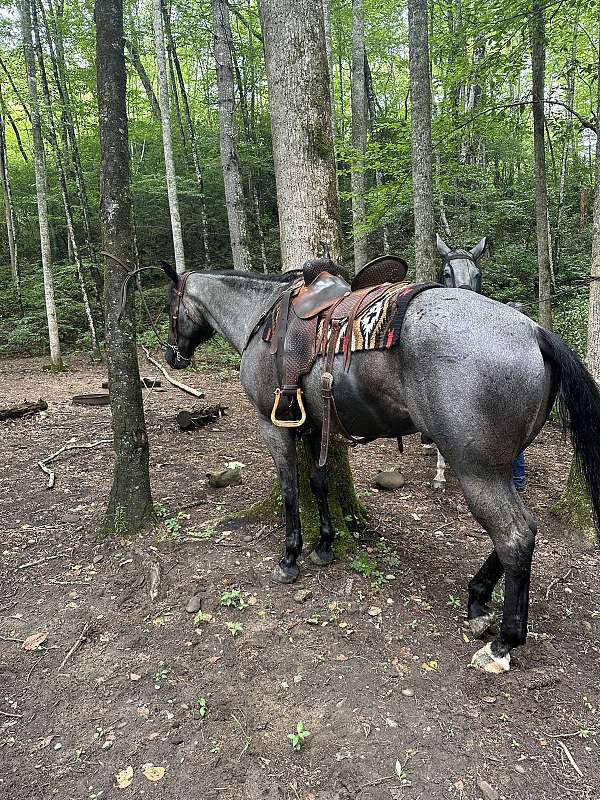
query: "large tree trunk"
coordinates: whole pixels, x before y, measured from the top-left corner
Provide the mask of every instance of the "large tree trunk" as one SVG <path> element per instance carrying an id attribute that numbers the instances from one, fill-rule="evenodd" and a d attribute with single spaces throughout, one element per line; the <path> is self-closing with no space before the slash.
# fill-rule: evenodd
<path id="1" fill-rule="evenodd" d="M 63 160 L 60 151 L 57 137 L 51 98 L 44 61 L 44 56 L 41 45 L 35 0 L 32 1 L 32 16 L 33 38 L 38 61 L 42 91 L 45 107 L 47 132 L 54 158 L 66 220 L 69 249 L 76 267 L 84 309 L 90 332 L 93 351 L 98 352 L 98 342 L 94 320 L 86 287 L 78 244 L 76 239 L 72 212 Z"/>
<path id="2" fill-rule="evenodd" d="M 22 0 L 20 8 L 22 37 L 29 95 L 32 132 L 34 150 L 36 191 L 43 277 L 51 362 L 54 367 L 61 368 L 62 363 L 53 285 L 50 232 L 48 217 L 47 187 L 45 169 L 45 157 L 38 97 L 35 58 L 32 39 L 30 0 Z"/>
<path id="3" fill-rule="evenodd" d="M 5 125 L 3 110 L 3 103 L 0 84 L 0 179 L 3 194 L 11 268 L 11 274 L 17 297 L 17 301 L 22 314 L 22 304 L 18 255 L 18 246 L 16 221 L 12 199 L 12 193 L 9 174 L 8 153 L 6 144 Z"/>
<path id="4" fill-rule="evenodd" d="M 342 250 L 339 217 L 339 204 L 337 192 L 322 3 L 318 0 L 266 0 L 260 5 L 265 49 L 281 242 L 282 267 L 284 271 L 300 268 L 306 259 L 314 257 L 319 249 L 318 242 L 324 239 L 329 245 L 334 259 L 340 260 Z"/>
<path id="5" fill-rule="evenodd" d="M 162 0 L 154 0 L 154 27 L 157 71 L 159 91 L 159 100 L 168 199 L 170 212 L 172 234 L 176 271 L 181 274 L 185 271 L 185 257 L 177 191 L 176 176 L 173 150 L 169 108 L 169 94 L 164 42 Z"/>
<path id="6" fill-rule="evenodd" d="M 118 258 L 119 262 L 105 257 L 106 340 L 115 458 L 113 481 L 102 528 L 104 535 L 134 535 L 144 526 L 152 512 L 149 473 L 149 447 L 145 424 L 136 346 L 135 314 L 131 283 L 121 321 L 119 315 L 122 282 L 135 264 L 133 256 L 132 204 L 130 186 L 125 64 L 123 46 L 123 13 L 122 0 L 95 0 L 96 53 L 101 160 L 101 214 L 103 250 Z"/>
<path id="7" fill-rule="evenodd" d="M 545 69 L 545 12 L 541 0 L 534 0 L 531 29 L 532 51 L 532 91 L 535 187 L 536 203 L 536 221 L 539 285 L 539 323 L 548 329 L 552 329 L 552 314 L 550 297 L 552 268 L 548 218 L 548 202 L 546 176 L 545 146 L 544 97 Z"/>
<path id="8" fill-rule="evenodd" d="M 367 119 L 364 30 L 363 0 L 352 0 L 352 74 L 351 93 L 352 115 L 352 139 L 353 151 L 351 177 L 354 255 L 354 269 L 357 273 L 368 260 L 368 238 L 364 229 L 366 219 L 365 178 L 365 157 L 367 142 Z"/>
<path id="9" fill-rule="evenodd" d="M 412 166 L 415 237 L 415 263 L 416 281 L 425 282 L 434 280 L 436 275 L 434 235 L 433 181 L 431 127 L 431 87 L 428 33 L 427 0 L 408 0 L 409 48 Z"/>
<path id="10" fill-rule="evenodd" d="M 248 245 L 247 222 L 241 173 L 235 145 L 235 103 L 233 62 L 230 48 L 232 41 L 227 0 L 213 0 L 214 40 L 214 53 L 218 93 L 220 150 L 224 181 L 225 195 L 234 268 L 241 270 L 251 269 L 251 259 Z"/>
<path id="11" fill-rule="evenodd" d="M 327 241 L 335 260 L 341 260 L 341 237 L 332 126 L 322 0 L 262 0 L 261 17 L 265 50 L 279 215 L 283 271 L 297 269 L 317 252 L 319 240 Z M 334 440 L 331 444 L 328 458 L 329 503 L 338 536 L 338 550 L 353 542 L 348 535 L 348 520 L 364 520 L 365 511 L 355 493 L 346 444 Z M 306 476 L 306 457 L 299 448 L 301 517 L 303 528 L 310 542 L 318 529 L 318 518 Z"/>
<path id="12" fill-rule="evenodd" d="M 336 108 L 335 100 L 334 79 L 333 50 L 332 41 L 331 0 L 323 0 L 323 7 L 326 51 L 329 76 L 329 88 L 331 111 L 331 116 L 332 132 L 334 144 L 334 152 L 335 148 L 337 135 Z"/>

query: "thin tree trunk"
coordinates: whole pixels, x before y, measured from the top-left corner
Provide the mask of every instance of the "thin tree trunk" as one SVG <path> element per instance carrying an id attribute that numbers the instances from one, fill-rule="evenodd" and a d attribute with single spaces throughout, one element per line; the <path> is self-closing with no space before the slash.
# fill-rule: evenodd
<path id="1" fill-rule="evenodd" d="M 262 225 L 260 207 L 259 198 L 255 183 L 250 176 L 249 182 L 250 194 L 253 200 L 254 210 L 259 238 L 262 268 L 264 273 L 268 273 L 268 265 L 265 246 L 265 241 L 264 230 Z"/>
<path id="2" fill-rule="evenodd" d="M 214 54 L 215 58 L 219 105 L 219 133 L 221 158 L 224 180 L 225 195 L 234 268 L 241 270 L 251 269 L 251 259 L 248 243 L 247 232 L 248 228 L 244 200 L 241 172 L 235 146 L 235 104 L 233 66 L 230 48 L 231 34 L 229 19 L 229 10 L 226 0 L 212 0 L 214 27 Z"/>
<path id="3" fill-rule="evenodd" d="M 130 60 L 141 82 L 150 104 L 152 116 L 158 123 L 161 120 L 160 107 L 155 93 L 148 75 L 141 61 L 138 50 L 130 40 L 126 38 L 125 43 L 125 47 L 128 51 Z"/>
<path id="4" fill-rule="evenodd" d="M 20 272 L 18 256 L 18 247 L 17 228 L 12 199 L 12 193 L 9 174 L 8 153 L 6 144 L 5 123 L 3 112 L 3 106 L 0 83 L 0 181 L 2 185 L 9 250 L 10 254 L 11 274 L 15 289 L 19 308 L 21 315 L 23 311 L 20 280 Z"/>
<path id="5" fill-rule="evenodd" d="M 35 169 L 36 191 L 45 300 L 49 338 L 50 354 L 52 365 L 58 368 L 62 368 L 62 362 L 52 276 L 52 266 L 50 232 L 48 217 L 47 187 L 45 169 L 45 158 L 38 98 L 35 59 L 32 40 L 30 0 L 21 0 L 20 14 L 23 46 L 27 77 L 35 161 Z"/>
<path id="6" fill-rule="evenodd" d="M 50 25 L 42 0 L 39 3 L 55 81 L 57 87 L 66 136 L 69 143 L 69 150 L 73 164 L 73 172 L 80 205 L 87 250 L 90 261 L 90 271 L 93 281 L 98 308 L 102 310 L 103 287 L 102 276 L 97 263 L 97 255 L 91 228 L 89 203 L 79 147 L 73 118 L 71 101 L 68 89 L 62 37 L 55 10 L 52 5 L 52 0 L 48 0 L 50 11 Z"/>
<path id="7" fill-rule="evenodd" d="M 211 263 L 208 232 L 208 224 L 203 177 L 199 160 L 196 134 L 191 115 L 188 95 L 180 63 L 170 24 L 167 30 L 168 41 L 174 64 L 182 100 L 185 121 L 190 144 L 191 155 L 199 193 L 201 225 L 206 268 L 210 268 Z"/>
<path id="8" fill-rule="evenodd" d="M 366 51 L 364 53 L 365 75 L 367 104 L 369 115 L 371 138 L 372 142 L 377 142 L 378 138 L 377 123 L 377 105 L 373 83 L 372 73 L 370 67 Z M 383 252 L 388 253 L 390 248 L 389 243 L 389 229 L 387 224 L 383 222 L 382 226 Z M 384 184 L 383 175 L 381 169 L 375 168 L 375 182 L 378 190 L 382 188 Z"/>
<path id="9" fill-rule="evenodd" d="M 50 93 L 40 39 L 35 0 L 33 0 L 31 8 L 32 12 L 32 25 L 34 46 L 37 55 L 40 78 L 46 113 L 46 122 L 47 132 L 54 158 L 66 220 L 69 249 L 75 264 L 86 317 L 91 336 L 92 349 L 98 352 L 98 342 L 95 325 L 83 274 L 83 268 L 76 239 L 72 213 L 63 160 L 59 148 Z"/>
<path id="10" fill-rule="evenodd" d="M 185 258 L 177 189 L 169 109 L 169 97 L 166 62 L 164 44 L 162 0 L 154 0 L 154 27 L 159 95 L 159 101 L 167 188 L 176 271 L 180 274 L 185 271 Z"/>
<path id="11" fill-rule="evenodd" d="M 545 13 L 541 0 L 534 0 L 533 6 L 531 35 L 532 41 L 532 68 L 534 155 L 536 206 L 536 221 L 540 302 L 539 307 L 539 323 L 548 329 L 552 329 L 551 288 L 551 276 L 552 272 L 550 243 L 548 225 L 548 203 L 546 177 L 544 107 L 545 55 Z"/>
<path id="12" fill-rule="evenodd" d="M 431 87 L 428 31 L 427 0 L 408 0 L 409 48 L 412 166 L 415 239 L 415 257 L 416 279 L 419 283 L 435 280 L 436 271 L 434 237 L 433 182 L 431 128 Z"/>
<path id="13" fill-rule="evenodd" d="M 351 179 L 354 255 L 354 268 L 357 273 L 368 260 L 368 237 L 363 229 L 366 223 L 366 192 L 365 159 L 367 140 L 367 114 L 365 68 L 364 19 L 363 0 L 352 0 L 352 73 L 351 94 L 352 116 L 352 136 L 353 154 L 351 170 Z"/>
<path id="14" fill-rule="evenodd" d="M 149 475 L 149 448 L 144 416 L 136 344 L 135 310 L 130 286 L 121 320 L 119 314 L 122 283 L 127 273 L 116 261 L 105 258 L 106 323 L 106 341 L 115 455 L 113 482 L 102 526 L 103 535 L 133 535 L 141 530 L 152 514 L 152 504 Z M 123 13 L 122 0 L 96 0 L 95 9 L 96 35 L 96 55 L 101 161 L 101 214 L 103 250 L 113 255 L 129 269 L 134 266 L 132 243 L 133 238 L 129 164 L 125 61 L 123 47 Z"/>
<path id="15" fill-rule="evenodd" d="M 166 36 L 169 76 L 169 81 L 171 89 L 171 95 L 176 118 L 181 140 L 185 161 L 188 162 L 187 141 L 187 137 L 183 122 L 179 100 L 178 85 L 174 63 L 174 42 L 170 22 L 170 13 L 163 0 L 162 4 L 164 29 Z"/>

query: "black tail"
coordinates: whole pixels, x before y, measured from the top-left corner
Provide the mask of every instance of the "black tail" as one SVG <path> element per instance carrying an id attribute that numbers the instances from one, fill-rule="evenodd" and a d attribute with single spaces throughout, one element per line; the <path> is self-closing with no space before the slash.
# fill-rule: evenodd
<path id="1" fill-rule="evenodd" d="M 536 327 L 536 334 L 542 354 L 555 366 L 558 387 L 557 407 L 563 426 L 569 427 L 576 458 L 587 485 L 596 523 L 600 528 L 600 392 L 596 383 L 576 353 L 572 351 L 560 337 L 540 327 Z"/>

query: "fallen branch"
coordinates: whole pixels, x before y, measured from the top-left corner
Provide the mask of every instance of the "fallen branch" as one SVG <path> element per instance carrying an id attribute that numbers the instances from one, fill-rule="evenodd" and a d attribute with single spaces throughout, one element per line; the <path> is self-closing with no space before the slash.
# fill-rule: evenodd
<path id="1" fill-rule="evenodd" d="M 68 557 L 71 553 L 64 553 L 60 554 L 52 555 L 46 557 L 22 564 L 18 566 L 18 569 L 25 569 L 30 567 L 39 565 L 51 560 L 57 559 L 61 557 Z"/>
<path id="2" fill-rule="evenodd" d="M 141 348 L 144 352 L 147 358 L 153 365 L 159 369 L 164 376 L 166 380 L 181 391 L 199 399 L 204 399 L 204 393 L 197 390 L 172 378 L 163 366 L 151 356 L 147 348 L 142 345 Z"/>
<path id="3" fill-rule="evenodd" d="M 104 444 L 112 444 L 113 440 L 112 439 L 102 439 L 92 443 L 78 444 L 69 444 L 62 447 L 53 454 L 38 462 L 38 465 L 44 473 L 48 475 L 47 489 L 52 489 L 55 484 L 55 474 L 53 470 L 49 469 L 46 465 L 57 458 L 61 454 L 66 451 L 78 449 L 91 449 Z"/>
<path id="4" fill-rule="evenodd" d="M 86 637 L 86 634 L 89 628 L 89 623 L 86 623 L 83 628 L 81 633 L 79 637 L 70 649 L 61 663 L 56 673 L 61 673 L 63 668 L 71 656 L 74 654 L 84 641 Z"/>
<path id="5" fill-rule="evenodd" d="M 549 598 L 549 594 L 551 590 L 559 581 L 563 581 L 567 579 L 572 571 L 572 567 L 563 575 L 557 577 L 551 581 L 546 590 L 545 599 L 548 600 Z"/>
<path id="6" fill-rule="evenodd" d="M 13 718 L 21 719 L 23 716 L 22 714 L 18 714 L 2 711 L 0 711 L 0 715 L 8 717 Z"/>
<path id="7" fill-rule="evenodd" d="M 0 420 L 15 419 L 23 417 L 29 417 L 35 414 L 48 409 L 47 403 L 44 400 L 40 399 L 36 402 L 31 402 L 25 401 L 22 403 L 12 407 L 0 408 Z"/>
<path id="8" fill-rule="evenodd" d="M 575 771 L 579 776 L 583 778 L 583 774 L 565 743 L 558 739 L 557 743 L 561 748 L 566 756 L 569 762 Z"/>

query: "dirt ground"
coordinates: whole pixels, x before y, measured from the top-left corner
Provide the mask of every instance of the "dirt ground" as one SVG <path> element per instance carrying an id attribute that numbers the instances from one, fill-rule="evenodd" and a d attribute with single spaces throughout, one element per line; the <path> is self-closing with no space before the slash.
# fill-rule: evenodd
<path id="1" fill-rule="evenodd" d="M 0 798 L 76 800 L 131 798 L 253 800 L 426 800 L 472 798 L 599 798 L 600 554 L 559 523 L 548 511 L 563 487 L 571 453 L 550 425 L 528 452 L 528 501 L 541 525 L 534 564 L 529 642 L 515 653 L 509 675 L 489 677 L 467 668 L 478 646 L 464 630 L 466 584 L 490 549 L 489 540 L 468 513 L 453 476 L 443 497 L 431 490 L 432 465 L 412 436 L 402 457 L 407 485 L 395 494 L 376 493 L 369 487 L 376 470 L 399 460 L 394 442 L 378 442 L 351 452 L 355 481 L 372 515 L 372 529 L 358 546 L 359 562 L 343 561 L 321 571 L 304 558 L 295 587 L 273 586 L 269 576 L 283 544 L 278 523 L 214 524 L 223 514 L 246 507 L 271 488 L 274 472 L 233 369 L 185 373 L 187 382 L 206 391 L 206 401 L 228 404 L 228 415 L 211 427 L 189 434 L 178 431 L 173 415 L 194 404 L 177 390 L 151 391 L 146 400 L 153 491 L 164 521 L 140 540 L 97 542 L 95 532 L 111 482 L 110 446 L 66 454 L 55 461 L 56 487 L 50 491 L 36 462 L 69 442 L 94 442 L 110 435 L 110 410 L 71 405 L 72 395 L 100 390 L 103 368 L 72 360 L 70 372 L 51 376 L 37 359 L 0 362 L 0 403 L 45 397 L 50 409 L 41 417 L 0 424 L 0 508 L 2 559 L 0 593 Z M 241 486 L 210 490 L 205 473 L 233 460 L 245 463 Z M 308 732 L 297 752 L 288 738 L 300 721 Z M 150 599 L 151 575 L 161 574 L 157 599 Z M 191 597 L 200 601 L 202 614 L 185 612 Z"/>

